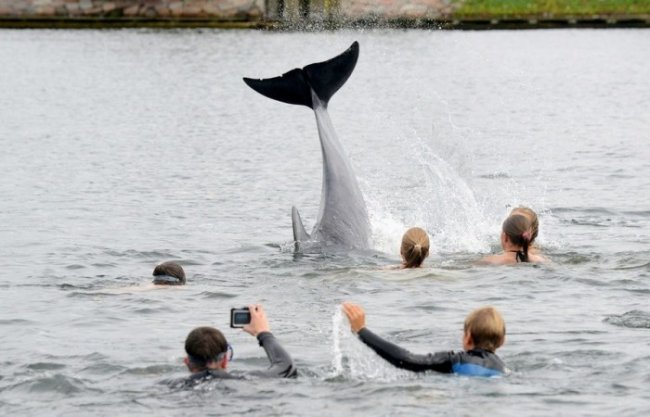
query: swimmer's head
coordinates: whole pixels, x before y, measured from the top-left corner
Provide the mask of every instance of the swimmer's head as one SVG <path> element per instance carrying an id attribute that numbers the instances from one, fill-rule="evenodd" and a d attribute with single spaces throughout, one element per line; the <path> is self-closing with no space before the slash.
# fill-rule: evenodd
<path id="1" fill-rule="evenodd" d="M 535 211 L 528 207 L 521 206 L 513 209 L 510 213 L 510 215 L 517 214 L 527 217 L 530 222 L 531 234 L 531 245 L 538 235 L 539 231 L 539 220 L 537 215 Z"/>
<path id="2" fill-rule="evenodd" d="M 403 235 L 400 253 L 403 259 L 403 266 L 406 268 L 415 268 L 420 266 L 428 255 L 429 253 L 429 238 L 426 231 L 418 227 L 411 228 Z"/>
<path id="3" fill-rule="evenodd" d="M 469 349 L 480 348 L 488 351 L 493 352 L 504 344 L 506 331 L 505 323 L 499 311 L 489 305 L 475 310 L 470 313 L 465 320 L 464 325 L 464 349 Z"/>
<path id="4" fill-rule="evenodd" d="M 184 285 L 186 282 L 186 277 L 183 268 L 177 263 L 169 261 L 168 262 L 164 262 L 156 266 L 153 272 L 154 280 L 153 278 L 153 283 L 157 285 Z"/>
<path id="5" fill-rule="evenodd" d="M 228 349 L 228 344 L 226 339 L 220 331 L 211 327 L 198 327 L 191 331 L 188 335 L 185 342 L 185 349 L 187 356 L 185 359 L 185 363 L 191 372 L 199 372 L 208 369 L 225 369 L 228 361 L 227 355 Z"/>
<path id="6" fill-rule="evenodd" d="M 509 242 L 516 247 L 522 248 L 521 250 L 517 250 L 517 259 L 523 262 L 528 262 L 528 250 L 532 240 L 531 222 L 526 216 L 519 214 L 512 214 L 502 223 L 502 245 L 506 250 L 506 243 Z"/>

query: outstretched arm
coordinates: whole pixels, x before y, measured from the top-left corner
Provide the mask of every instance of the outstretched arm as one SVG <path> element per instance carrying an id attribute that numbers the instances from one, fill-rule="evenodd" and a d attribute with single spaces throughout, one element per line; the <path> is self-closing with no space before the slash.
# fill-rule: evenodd
<path id="1" fill-rule="evenodd" d="M 452 373 L 452 352 L 440 352 L 433 354 L 420 355 L 412 353 L 407 350 L 387 341 L 376 335 L 365 327 L 365 313 L 361 307 L 357 305 L 349 303 L 343 303 L 343 309 L 350 322 L 352 331 L 357 333 L 362 342 L 368 346 L 384 359 L 396 367 L 416 372 L 421 372 L 429 370 L 445 373 Z"/>
<path id="2" fill-rule="evenodd" d="M 243 328 L 244 330 L 258 339 L 260 345 L 264 348 L 271 365 L 269 369 L 254 373 L 257 375 L 269 377 L 281 377 L 285 378 L 297 376 L 297 371 L 290 356 L 279 343 L 275 337 L 270 331 L 270 327 L 265 313 L 261 305 L 250 305 L 249 308 L 251 316 L 251 322 Z"/>

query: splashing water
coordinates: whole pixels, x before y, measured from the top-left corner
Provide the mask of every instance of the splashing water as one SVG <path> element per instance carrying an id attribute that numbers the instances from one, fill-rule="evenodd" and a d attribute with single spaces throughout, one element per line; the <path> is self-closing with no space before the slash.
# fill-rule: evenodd
<path id="1" fill-rule="evenodd" d="M 332 318 L 333 332 L 333 358 L 332 360 L 333 376 L 341 376 L 354 379 L 368 380 L 394 381 L 412 377 L 412 373 L 395 368 L 375 354 L 371 349 L 367 347 L 357 338 L 353 334 L 350 330 L 347 320 L 344 316 L 340 306 L 337 306 Z"/>
<path id="2" fill-rule="evenodd" d="M 429 233 L 431 241 L 431 252 L 438 253 L 468 252 L 485 251 L 489 248 L 489 238 L 494 232 L 472 190 L 454 168 L 437 154 L 414 133 L 415 140 L 409 139 L 408 143 L 413 148 L 407 153 L 413 155 L 411 171 L 415 171 L 412 177 L 421 179 L 418 184 L 409 183 L 405 190 L 375 190 L 367 195 L 376 195 L 380 197 L 368 202 L 375 249 L 389 253 L 398 253 L 402 235 L 411 226 L 421 226 Z"/>

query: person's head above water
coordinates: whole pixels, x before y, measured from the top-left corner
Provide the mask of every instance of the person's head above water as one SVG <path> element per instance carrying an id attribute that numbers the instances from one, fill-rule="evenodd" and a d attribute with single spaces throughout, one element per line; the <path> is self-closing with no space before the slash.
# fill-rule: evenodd
<path id="1" fill-rule="evenodd" d="M 153 283 L 157 285 L 184 285 L 186 282 L 186 278 L 184 270 L 178 263 L 168 261 L 160 264 L 155 267 L 153 273 L 154 278 Z"/>
<path id="2" fill-rule="evenodd" d="M 198 327 L 191 331 L 187 337 L 185 343 L 185 350 L 188 356 L 183 360 L 191 372 L 200 372 L 209 369 L 226 369 L 229 360 L 228 355 L 229 346 L 227 341 L 223 334 L 218 330 L 211 327 Z"/>
<path id="3" fill-rule="evenodd" d="M 532 239 L 531 222 L 526 216 L 518 214 L 512 214 L 502 224 L 501 244 L 505 252 L 516 252 L 516 260 L 519 262 L 528 262 L 529 260 L 528 250 Z"/>
<path id="4" fill-rule="evenodd" d="M 506 330 L 505 323 L 502 316 L 494 307 L 486 306 L 475 310 L 470 313 L 465 320 L 464 325 L 464 329 L 463 346 L 465 350 L 482 349 L 493 352 L 504 344 Z"/>
<path id="5" fill-rule="evenodd" d="M 532 244 L 535 240 L 538 235 L 539 231 L 539 220 L 536 212 L 531 209 L 530 207 L 520 206 L 513 209 L 510 213 L 510 215 L 518 214 L 527 217 L 530 222 L 531 234 L 531 238 L 530 243 Z"/>
<path id="6" fill-rule="evenodd" d="M 429 254 L 429 238 L 426 231 L 418 227 L 414 227 L 407 230 L 403 236 L 400 251 L 403 261 L 402 266 L 405 268 L 415 268 L 420 266 Z"/>

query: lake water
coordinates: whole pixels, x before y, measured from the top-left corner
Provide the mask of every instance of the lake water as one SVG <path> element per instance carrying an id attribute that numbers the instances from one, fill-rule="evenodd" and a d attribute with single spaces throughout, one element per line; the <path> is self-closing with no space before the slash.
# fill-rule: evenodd
<path id="1" fill-rule="evenodd" d="M 173 415 L 332 416 L 528 415 L 640 416 L 650 414 L 650 206 L 650 32 L 646 30 L 429 31 L 373 30 L 308 33 L 203 30 L 35 31 L 4 30 L 0 32 L 0 336 L 0 414 L 40 416 Z M 268 77 L 339 54 L 357 39 L 362 49 L 356 71 L 330 102 L 330 117 L 353 164 L 369 209 L 373 235 L 373 251 L 293 255 L 290 210 L 296 204 L 310 230 L 318 212 L 322 166 L 314 115 L 309 109 L 271 101 L 248 89 L 240 77 Z M 391 368 L 351 336 L 337 306 L 348 299 L 366 307 L 369 329 L 417 353 L 461 349 L 462 323 L 469 310 L 490 303 L 501 310 L 508 326 L 507 344 L 498 352 L 513 373 L 497 380 L 432 374 L 417 375 Z M 221 381 L 190 391 L 172 391 L 160 381 L 185 375 L 183 342 L 190 329 L 203 324 L 221 328 L 236 351 L 232 368 L 245 371 L 268 366 L 263 351 L 248 334 L 227 328 L 229 309 L 253 302 L 264 303 L 274 332 L 294 358 L 302 374 L 298 380 Z M 475 260 L 498 249 L 500 225 L 510 208 L 523 203 L 540 212 L 540 247 L 554 262 L 549 266 L 476 267 Z M 423 270 L 383 271 L 381 267 L 397 263 L 401 234 L 416 224 L 431 233 L 432 253 Z M 186 288 L 140 291 L 132 289 L 150 281 L 154 265 L 167 260 L 179 260 L 189 277 Z"/>

